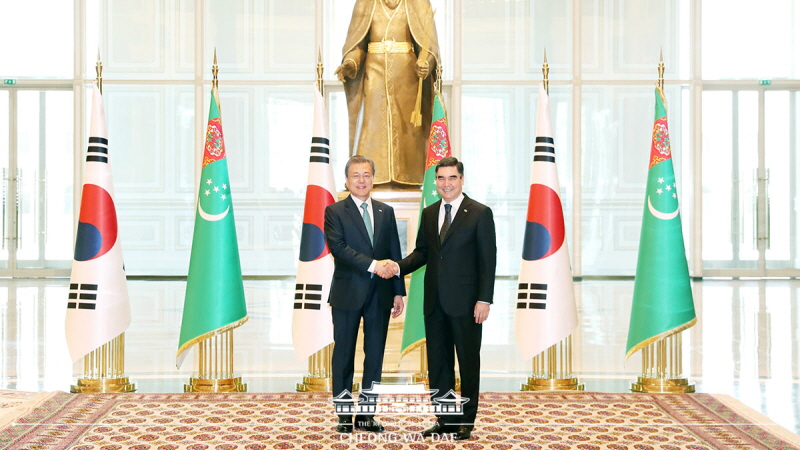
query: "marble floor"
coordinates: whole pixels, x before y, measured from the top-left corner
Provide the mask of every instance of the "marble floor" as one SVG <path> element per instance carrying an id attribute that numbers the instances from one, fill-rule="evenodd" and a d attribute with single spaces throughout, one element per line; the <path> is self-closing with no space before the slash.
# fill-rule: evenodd
<path id="1" fill-rule="evenodd" d="M 800 280 L 707 280 L 693 282 L 698 323 L 683 335 L 685 376 L 695 383 L 698 392 L 730 395 L 798 435 L 800 430 Z M 73 364 L 68 356 L 64 332 L 65 303 L 68 291 L 68 279 L 0 279 L 0 388 L 39 391 L 68 390 L 82 371 L 82 363 Z M 588 391 L 627 392 L 642 370 L 639 353 L 624 362 L 633 280 L 584 280 L 575 284 L 580 321 L 574 336 L 574 371 Z M 293 391 L 306 372 L 308 362 L 295 359 L 291 336 L 294 278 L 245 281 L 249 321 L 235 331 L 235 368 L 251 392 Z M 191 358 L 178 370 L 175 364 L 185 281 L 159 280 L 130 280 L 129 285 L 133 321 L 126 334 L 126 374 L 137 384 L 139 392 L 180 392 L 194 370 Z M 498 279 L 491 317 L 485 324 L 482 353 L 482 391 L 517 391 L 530 372 L 530 361 L 521 360 L 514 341 L 513 322 L 516 279 Z M 399 356 L 402 321 L 392 321 L 384 371 L 386 376 L 403 376 L 417 371 L 419 360 L 415 352 L 401 360 Z"/>

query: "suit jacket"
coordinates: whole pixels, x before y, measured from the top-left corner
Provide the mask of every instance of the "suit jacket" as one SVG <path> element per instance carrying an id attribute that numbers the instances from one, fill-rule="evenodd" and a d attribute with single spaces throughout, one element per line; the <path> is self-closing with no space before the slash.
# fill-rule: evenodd
<path id="1" fill-rule="evenodd" d="M 362 216 L 362 212 L 356 205 L 353 199 L 348 197 L 326 207 L 324 228 L 326 241 L 333 257 L 335 266 L 329 301 L 332 307 L 348 310 L 355 310 L 361 307 L 376 289 L 380 305 L 391 310 L 394 295 L 405 295 L 405 285 L 403 279 L 399 277 L 385 280 L 376 275 L 372 276 L 368 270 L 373 260 L 391 259 L 396 261 L 401 258 L 401 253 L 398 232 L 393 208 L 386 204 L 372 199 L 374 234 L 374 247 L 370 242 Z"/>
<path id="2" fill-rule="evenodd" d="M 465 196 L 443 241 L 440 246 L 439 237 L 438 218 L 441 200 L 423 209 L 415 250 L 399 263 L 402 275 L 410 273 L 427 264 L 424 283 L 424 314 L 430 314 L 433 310 L 435 302 L 439 301 L 445 313 L 452 316 L 473 315 L 476 302 L 480 301 L 492 303 L 495 277 L 496 259 L 496 237 L 492 210 L 488 207 Z"/>

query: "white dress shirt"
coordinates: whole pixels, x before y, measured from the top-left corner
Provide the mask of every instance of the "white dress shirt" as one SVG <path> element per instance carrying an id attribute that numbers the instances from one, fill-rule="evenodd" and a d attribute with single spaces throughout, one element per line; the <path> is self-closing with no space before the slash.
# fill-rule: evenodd
<path id="1" fill-rule="evenodd" d="M 457 213 L 464 198 L 464 194 L 462 192 L 459 196 L 450 203 L 452 205 L 451 212 L 451 225 L 455 218 Z M 438 218 L 438 230 L 441 231 L 442 226 L 444 222 L 446 213 L 444 199 L 440 206 Z"/>

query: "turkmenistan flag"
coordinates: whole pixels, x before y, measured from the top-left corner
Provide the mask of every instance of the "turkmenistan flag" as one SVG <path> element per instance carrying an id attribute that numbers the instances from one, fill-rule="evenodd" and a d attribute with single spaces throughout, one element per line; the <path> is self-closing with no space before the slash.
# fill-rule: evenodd
<path id="1" fill-rule="evenodd" d="M 420 218 L 423 209 L 441 199 L 436 188 L 435 165 L 444 158 L 452 156 L 446 116 L 439 91 L 434 98 L 434 103 L 428 147 L 420 207 Z M 425 343 L 424 312 L 424 282 L 426 265 L 411 274 L 401 350 L 401 358 Z"/>
<path id="2" fill-rule="evenodd" d="M 669 139 L 668 127 L 663 92 L 657 87 L 654 124 L 645 202 L 628 338 L 626 359 L 640 349 L 660 339 L 677 333 L 694 325 L 696 319 L 682 232 L 679 205 Z"/>
<path id="3" fill-rule="evenodd" d="M 248 321 L 236 233 L 227 162 L 216 88 L 212 88 L 212 92 L 197 205 L 194 231 L 177 360 L 178 368 L 182 363 L 188 351 L 194 344 L 238 326 Z"/>

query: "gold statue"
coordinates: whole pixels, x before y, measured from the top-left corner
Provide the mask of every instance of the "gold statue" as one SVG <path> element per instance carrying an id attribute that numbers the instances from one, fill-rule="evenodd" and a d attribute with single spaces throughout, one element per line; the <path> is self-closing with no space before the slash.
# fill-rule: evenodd
<path id="1" fill-rule="evenodd" d="M 394 186 L 410 187 L 421 185 L 425 166 L 426 144 L 430 129 L 433 87 L 438 61 L 438 42 L 430 0 L 356 0 L 343 52 L 343 61 L 335 73 L 344 84 L 348 104 L 351 154 L 361 154 L 373 160 L 376 166 L 374 185 L 390 183 Z M 418 120 L 420 111 L 422 120 L 416 124 L 411 119 Z M 418 90 L 421 85 L 421 103 L 418 99 Z M 415 110 L 415 105 L 421 105 L 421 111 Z"/>

